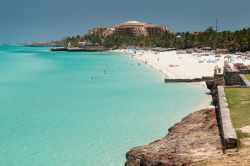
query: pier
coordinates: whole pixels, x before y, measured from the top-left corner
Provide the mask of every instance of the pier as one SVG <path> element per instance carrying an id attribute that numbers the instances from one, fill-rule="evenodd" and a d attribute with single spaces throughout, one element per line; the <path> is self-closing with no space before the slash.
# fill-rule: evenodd
<path id="1" fill-rule="evenodd" d="M 212 80 L 215 78 L 213 77 L 203 77 L 199 78 L 187 79 L 166 79 L 164 80 L 166 84 L 167 83 L 178 83 L 193 82 L 200 82 Z"/>
<path id="2" fill-rule="evenodd" d="M 66 48 L 68 47 L 56 48 L 51 48 L 51 51 L 61 51 L 76 52 L 99 52 L 108 51 L 109 49 L 107 47 L 103 46 L 87 46 L 83 47 L 72 47 Z"/>

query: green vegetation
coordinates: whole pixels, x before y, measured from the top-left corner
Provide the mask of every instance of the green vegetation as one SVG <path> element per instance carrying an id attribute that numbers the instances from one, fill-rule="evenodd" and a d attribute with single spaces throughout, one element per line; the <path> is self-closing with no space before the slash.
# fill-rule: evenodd
<path id="1" fill-rule="evenodd" d="M 240 128 L 250 124 L 250 88 L 225 88 L 225 91 L 226 95 L 230 110 L 233 126 L 236 128 Z"/>
<path id="2" fill-rule="evenodd" d="M 244 52 L 250 50 L 250 28 L 237 31 L 233 32 L 229 31 L 217 32 L 211 27 L 203 32 L 196 33 L 184 32 L 174 34 L 170 34 L 172 33 L 152 37 L 148 37 L 142 36 L 137 37 L 129 35 L 115 35 L 107 36 L 91 35 L 67 37 L 63 39 L 60 43 L 66 46 L 70 42 L 72 46 L 77 46 L 77 43 L 81 41 L 90 41 L 94 43 L 97 43 L 111 47 L 129 46 L 152 47 L 157 47 L 174 48 L 185 49 L 197 47 L 198 48 L 206 47 L 227 49 L 232 52 L 240 51 Z"/>
<path id="3" fill-rule="evenodd" d="M 240 130 L 236 130 L 237 136 L 239 140 L 237 146 L 237 148 L 243 148 L 248 146 L 246 145 L 241 142 L 243 140 L 241 139 L 249 138 L 250 136 L 250 134 L 248 133 L 243 132 Z"/>
<path id="4" fill-rule="evenodd" d="M 245 126 L 250 125 L 250 88 L 225 88 L 226 95 L 230 110 L 233 125 L 236 129 L 237 136 L 239 140 L 236 149 L 227 149 L 226 151 L 226 155 L 218 155 L 218 157 L 208 158 L 208 159 L 197 164 L 197 165 L 201 166 L 220 165 L 249 165 L 250 163 L 250 147 L 249 143 L 250 133 L 246 131 L 244 133 L 240 128 Z"/>
<path id="5" fill-rule="evenodd" d="M 236 130 L 237 134 L 237 137 L 240 139 L 249 138 L 250 136 L 250 134 L 248 133 L 243 132 L 240 130 Z"/>
<path id="6" fill-rule="evenodd" d="M 246 78 L 250 81 L 250 74 L 245 74 Z"/>

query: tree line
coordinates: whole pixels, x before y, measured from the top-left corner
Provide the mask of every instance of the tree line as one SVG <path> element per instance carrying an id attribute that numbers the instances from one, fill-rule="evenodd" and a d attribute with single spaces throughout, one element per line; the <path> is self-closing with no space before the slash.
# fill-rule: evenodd
<path id="1" fill-rule="evenodd" d="M 197 48 L 210 47 L 213 49 L 219 48 L 222 49 L 226 49 L 231 52 L 239 52 L 237 51 L 244 52 L 250 50 L 250 28 L 236 31 L 232 32 L 233 31 L 225 31 L 219 32 L 215 31 L 211 26 L 203 32 L 192 33 L 188 32 L 170 33 L 160 35 L 151 37 L 143 36 L 121 35 L 111 35 L 107 36 L 93 35 L 85 35 L 81 36 L 79 35 L 71 37 L 66 37 L 60 41 L 60 44 L 66 46 L 67 46 L 69 42 L 73 46 L 78 46 L 78 43 L 84 41 L 89 41 L 93 43 L 97 43 L 112 48 L 133 46 L 146 47 L 154 47 L 173 48 L 182 49 Z"/>

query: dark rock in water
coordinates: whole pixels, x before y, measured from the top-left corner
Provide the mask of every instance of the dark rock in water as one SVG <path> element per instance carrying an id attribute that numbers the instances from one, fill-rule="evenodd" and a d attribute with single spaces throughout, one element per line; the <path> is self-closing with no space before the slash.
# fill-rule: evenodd
<path id="1" fill-rule="evenodd" d="M 215 79 L 206 81 L 207 88 L 211 91 L 212 90 L 217 89 L 217 86 L 221 86 L 226 84 L 225 83 L 224 78 L 217 78 L 219 79 Z"/>
<path id="2" fill-rule="evenodd" d="M 126 166 L 163 166 L 186 165 L 193 165 L 193 164 L 206 159 L 213 156 L 217 156 L 218 154 L 222 154 L 222 148 L 221 141 L 216 119 L 215 109 L 205 109 L 191 114 L 183 119 L 179 122 L 169 129 L 169 133 L 163 138 L 159 140 L 153 142 L 148 145 L 132 148 L 126 155 Z"/>
<path id="3" fill-rule="evenodd" d="M 218 95 L 217 86 L 221 86 L 225 85 L 225 83 L 224 78 L 219 78 L 217 79 L 206 81 L 207 88 L 209 89 L 212 96 L 213 104 L 214 106 L 218 106 Z"/>

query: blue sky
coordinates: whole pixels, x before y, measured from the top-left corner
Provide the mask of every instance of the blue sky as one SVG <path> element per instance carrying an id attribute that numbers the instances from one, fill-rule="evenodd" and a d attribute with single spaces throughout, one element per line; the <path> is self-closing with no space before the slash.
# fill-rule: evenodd
<path id="1" fill-rule="evenodd" d="M 250 27 L 250 0 L 0 0 L 0 43 L 41 41 L 56 40 L 71 35 L 82 34 L 92 27 L 104 27 L 116 24 L 130 20 L 136 20 L 145 22 L 168 25 L 174 32 L 185 31 L 200 31 L 205 29 L 209 26 L 215 25 L 215 20 L 218 19 L 220 30 L 236 30 L 245 27 Z"/>

